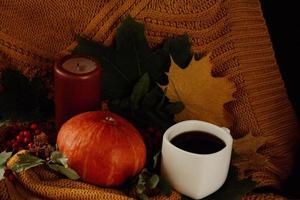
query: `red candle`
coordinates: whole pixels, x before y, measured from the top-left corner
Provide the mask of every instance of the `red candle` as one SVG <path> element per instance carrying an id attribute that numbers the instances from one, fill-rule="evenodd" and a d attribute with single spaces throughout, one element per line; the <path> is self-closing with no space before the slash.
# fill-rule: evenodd
<path id="1" fill-rule="evenodd" d="M 101 103 L 101 68 L 99 63 L 93 59 L 89 57 L 77 55 L 72 56 L 67 56 L 55 63 L 54 72 L 54 82 L 55 86 L 54 88 L 55 110 L 56 123 L 58 130 L 63 123 L 72 117 L 78 114 L 83 112 L 96 110 L 100 109 Z"/>

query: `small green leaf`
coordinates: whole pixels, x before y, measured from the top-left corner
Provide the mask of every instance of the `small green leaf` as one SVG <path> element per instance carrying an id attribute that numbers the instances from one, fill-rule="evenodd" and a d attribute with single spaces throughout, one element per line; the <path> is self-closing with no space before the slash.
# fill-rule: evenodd
<path id="1" fill-rule="evenodd" d="M 173 114 L 177 114 L 183 111 L 185 107 L 183 103 L 181 102 L 172 102 L 168 104 L 165 107 L 165 109 L 168 113 Z"/>
<path id="2" fill-rule="evenodd" d="M 72 180 L 76 180 L 80 178 L 78 174 L 72 169 L 70 168 L 66 168 L 63 166 L 56 164 L 48 164 L 49 168 L 50 168 L 64 175 L 70 179 Z"/>
<path id="3" fill-rule="evenodd" d="M 146 194 L 142 193 L 143 194 L 137 194 L 139 200 L 149 200 L 149 198 Z"/>
<path id="4" fill-rule="evenodd" d="M 160 101 L 157 106 L 156 109 L 156 110 L 160 110 L 164 105 L 166 101 L 167 96 L 166 98 L 167 88 L 165 88 L 163 92 L 163 96 L 162 94 Z"/>
<path id="5" fill-rule="evenodd" d="M 145 73 L 139 80 L 134 87 L 131 95 L 131 99 L 133 106 L 133 108 L 134 110 L 138 108 L 138 105 L 142 97 L 148 92 L 150 84 L 150 78 L 148 74 L 149 73 Z"/>
<path id="6" fill-rule="evenodd" d="M 35 167 L 40 165 L 44 164 L 44 160 L 41 159 L 37 157 L 27 154 L 20 154 L 16 156 L 20 157 L 19 158 L 19 161 L 14 164 L 12 168 L 12 171 L 19 172 Z"/>
<path id="7" fill-rule="evenodd" d="M 145 189 L 145 185 L 143 184 L 138 184 L 136 187 L 136 191 L 139 195 L 140 194 L 144 193 Z"/>
<path id="8" fill-rule="evenodd" d="M 172 188 L 168 181 L 161 177 L 160 178 L 160 182 L 159 180 L 158 186 L 162 194 L 169 197 L 172 193 Z"/>
<path id="9" fill-rule="evenodd" d="M 148 171 L 145 167 L 140 173 L 138 177 L 138 184 L 142 184 L 145 185 L 146 183 L 146 177 L 144 175 L 148 173 Z"/>
<path id="10" fill-rule="evenodd" d="M 146 107 L 151 108 L 155 107 L 158 102 L 160 101 L 161 97 L 163 94 L 163 92 L 161 88 L 157 86 L 156 86 L 152 89 L 146 94 L 145 95 L 142 101 L 142 106 Z"/>
<path id="11" fill-rule="evenodd" d="M 13 152 L 8 152 L 4 151 L 0 153 L 0 166 L 5 164 L 10 157 L 11 157 L 12 153 Z"/>
<path id="12" fill-rule="evenodd" d="M 152 189 L 156 188 L 158 184 L 160 179 L 158 175 L 154 174 L 155 175 L 151 176 L 152 177 L 148 180 L 147 185 L 148 185 L 150 189 Z"/>
<path id="13" fill-rule="evenodd" d="M 154 170 L 156 168 L 159 161 L 161 151 L 160 153 L 160 151 L 156 153 L 153 157 L 153 166 L 152 166 Z"/>
<path id="14" fill-rule="evenodd" d="M 68 160 L 67 158 L 62 152 L 58 151 L 53 151 L 55 152 L 52 152 L 50 156 L 50 160 L 54 162 L 55 163 L 61 164 L 66 168 L 68 167 L 68 163 L 67 165 Z"/>

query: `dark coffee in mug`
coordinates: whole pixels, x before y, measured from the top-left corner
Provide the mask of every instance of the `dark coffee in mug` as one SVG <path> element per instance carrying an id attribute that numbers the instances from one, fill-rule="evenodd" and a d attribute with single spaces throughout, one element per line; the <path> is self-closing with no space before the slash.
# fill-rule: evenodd
<path id="1" fill-rule="evenodd" d="M 172 138 L 170 142 L 177 147 L 181 149 L 192 153 L 201 154 L 209 154 L 217 152 L 223 149 L 226 145 L 223 140 L 209 133 L 201 131 L 187 131 L 189 132 L 184 132 Z"/>

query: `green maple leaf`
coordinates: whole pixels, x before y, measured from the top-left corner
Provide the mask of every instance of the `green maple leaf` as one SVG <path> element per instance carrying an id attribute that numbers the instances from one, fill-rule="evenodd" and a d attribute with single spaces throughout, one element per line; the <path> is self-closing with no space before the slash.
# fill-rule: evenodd
<path id="1" fill-rule="evenodd" d="M 204 200 L 224 200 L 222 199 L 238 200 L 242 199 L 243 196 L 252 191 L 255 187 L 256 183 L 250 178 L 239 180 L 238 175 L 238 170 L 235 166 L 231 166 L 229 170 L 228 176 L 226 181 L 222 187 L 217 191 L 209 196 L 203 199 Z M 182 200 L 192 200 L 189 198 L 184 196 L 183 195 Z"/>
<path id="2" fill-rule="evenodd" d="M 113 47 L 107 47 L 101 44 L 91 41 L 79 36 L 77 39 L 78 45 L 73 51 L 74 54 L 85 54 L 96 58 L 100 61 L 103 73 L 102 79 L 103 99 L 118 99 L 130 95 L 132 88 L 142 75 L 148 73 L 151 79 L 151 86 L 154 82 L 158 82 L 163 85 L 168 83 L 168 79 L 165 73 L 168 72 L 170 64 L 170 53 L 176 61 L 180 60 L 179 65 L 183 63 L 189 62 L 191 57 L 185 55 L 190 54 L 190 44 L 186 36 L 182 37 L 167 39 L 165 48 L 153 50 L 149 47 L 144 33 L 144 25 L 135 21 L 132 17 L 127 17 L 117 29 Z"/>
<path id="3" fill-rule="evenodd" d="M 0 83 L 4 88 L 2 92 L 0 92 L 0 121 L 12 120 L 15 121 L 22 121 L 39 120 L 48 118 L 52 116 L 53 112 L 53 102 L 47 98 L 47 91 L 45 88 L 41 79 L 37 78 L 30 80 L 19 72 L 11 69 L 7 69 L 1 72 L 2 76 L 1 77 Z"/>
<path id="4" fill-rule="evenodd" d="M 114 45 L 113 47 L 108 47 L 85 39 L 81 37 L 78 37 L 78 46 L 74 49 L 73 53 L 78 54 L 84 54 L 92 56 L 96 58 L 100 61 L 103 73 L 102 79 L 103 91 L 103 99 L 115 99 L 123 97 L 131 93 L 132 88 L 142 75 L 148 72 L 151 78 L 155 81 L 160 81 L 162 84 L 166 82 L 167 77 L 165 73 L 168 69 L 169 63 L 170 62 L 169 55 L 164 51 L 160 50 L 152 51 L 149 47 L 144 34 L 144 25 L 134 21 L 131 17 L 127 17 L 117 30 Z"/>

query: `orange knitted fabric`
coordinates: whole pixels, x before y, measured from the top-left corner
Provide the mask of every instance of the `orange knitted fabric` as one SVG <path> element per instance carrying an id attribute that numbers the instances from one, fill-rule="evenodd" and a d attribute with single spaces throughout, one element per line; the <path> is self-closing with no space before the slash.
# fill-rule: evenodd
<path id="1" fill-rule="evenodd" d="M 20 200 L 24 199 L 37 200 L 51 199 L 68 200 L 83 200 L 81 199 L 90 200 L 98 199 L 101 200 L 129 200 L 134 199 L 127 196 L 120 191 L 112 189 L 102 188 L 88 184 L 78 181 L 73 181 L 68 179 L 64 179 L 60 177 L 55 173 L 46 169 L 42 166 L 38 166 L 38 167 L 27 170 L 18 174 L 18 182 L 14 183 L 9 182 L 8 180 L 0 182 L 1 200 Z M 285 200 L 285 198 L 272 194 L 252 194 L 244 197 L 243 200 L 257 200 L 261 199 L 268 200 Z M 173 200 L 177 200 L 181 199 L 181 195 L 175 192 L 174 191 L 170 197 L 162 196 L 155 196 L 150 199 L 157 200 L 163 200 L 168 199 Z M 8 165 L 10 168 L 18 159 L 16 155 L 11 159 L 9 160 Z"/>
<path id="2" fill-rule="evenodd" d="M 170 0 L 166 1 L 156 0 L 104 0 L 74 1 L 69 0 L 53 1 L 44 1 L 0 0 L 0 55 L 0 59 L 16 66 L 28 76 L 48 76 L 47 72 L 52 70 L 54 59 L 69 53 L 76 45 L 74 41 L 76 34 L 82 34 L 94 40 L 103 42 L 107 45 L 111 44 L 117 27 L 124 17 L 129 14 L 139 21 L 145 23 L 147 38 L 152 47 L 161 43 L 165 37 L 188 33 L 191 39 L 194 52 L 212 52 L 211 59 L 215 67 L 212 73 L 216 76 L 228 76 L 236 85 L 238 90 L 235 94 L 236 101 L 226 105 L 226 109 L 234 115 L 233 133 L 237 137 L 250 133 L 254 135 L 270 136 L 270 140 L 260 152 L 267 155 L 269 161 L 264 168 L 254 173 L 254 178 L 259 181 L 261 185 L 279 187 L 288 174 L 292 167 L 295 144 L 299 133 L 295 116 L 287 96 L 274 55 L 266 26 L 260 7 L 259 0 Z M 48 82 L 50 88 L 52 83 Z"/>
<path id="3" fill-rule="evenodd" d="M 71 200 L 117 200 L 131 200 L 134 198 L 127 197 L 122 193 L 116 190 L 99 188 L 97 187 L 80 182 L 73 181 L 66 179 L 59 178 L 54 174 L 40 167 L 20 173 L 19 179 L 21 184 L 17 182 L 13 184 L 8 181 L 0 181 L 0 194 L 1 200 L 43 200 L 48 199 Z M 243 196 L 243 200 L 285 200 L 287 199 L 278 195 L 270 194 L 252 194 L 244 197 Z M 174 191 L 170 197 L 160 196 L 156 196 L 151 200 L 180 200 L 181 196 Z"/>

